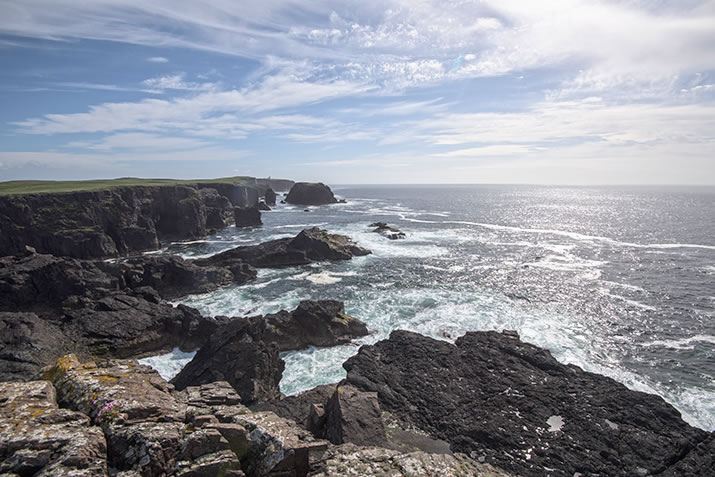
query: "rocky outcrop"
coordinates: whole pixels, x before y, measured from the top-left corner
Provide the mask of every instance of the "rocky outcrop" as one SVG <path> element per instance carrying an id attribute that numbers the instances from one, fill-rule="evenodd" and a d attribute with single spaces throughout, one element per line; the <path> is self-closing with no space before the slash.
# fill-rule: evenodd
<path id="1" fill-rule="evenodd" d="M 320 409 L 318 408 L 311 414 L 315 416 L 311 425 L 313 433 L 317 430 L 334 444 L 342 444 L 348 442 L 360 445 L 377 445 L 386 444 L 387 439 L 377 396 L 375 392 L 363 392 L 350 385 L 337 386 L 337 388 L 325 406 L 324 415 L 324 430 L 320 432 Z"/>
<path id="2" fill-rule="evenodd" d="M 262 225 L 261 212 L 257 206 L 253 206 L 251 207 L 235 207 L 234 212 L 235 225 L 240 228 L 258 226 Z"/>
<path id="3" fill-rule="evenodd" d="M 283 179 L 261 178 L 257 178 L 256 181 L 256 185 L 259 190 L 263 190 L 272 189 L 273 191 L 280 192 L 288 191 L 295 185 L 295 181 Z"/>
<path id="4" fill-rule="evenodd" d="M 368 250 L 357 246 L 349 237 L 337 234 L 331 234 L 324 230 L 314 227 L 304 230 L 294 238 L 279 239 L 266 242 L 258 245 L 238 247 L 215 255 L 207 259 L 194 261 L 200 265 L 225 266 L 231 266 L 237 261 L 248 264 L 257 268 L 268 268 L 303 265 L 316 261 L 327 260 L 348 260 L 355 256 L 362 256 L 372 253 Z"/>
<path id="5" fill-rule="evenodd" d="M 462 454 L 438 454 L 421 451 L 414 451 L 406 453 L 381 447 L 362 447 L 351 444 L 346 444 L 339 446 L 330 446 L 323 459 L 323 464 L 319 471 L 311 473 L 311 477 L 342 477 L 346 476 L 363 477 L 404 477 L 427 476 L 482 477 L 510 477 L 507 473 L 486 464 L 480 463 Z"/>
<path id="6" fill-rule="evenodd" d="M 326 185 L 322 183 L 317 183 L 297 182 L 290 190 L 285 200 L 288 204 L 309 205 L 320 205 L 337 203 L 338 202 L 330 188 Z"/>
<path id="7" fill-rule="evenodd" d="M 270 206 L 275 206 L 276 204 L 276 200 L 277 196 L 273 189 L 269 188 L 265 190 L 264 197 L 265 203 Z"/>
<path id="8" fill-rule="evenodd" d="M 367 329 L 362 322 L 345 314 L 342 303 L 333 301 L 304 301 L 293 311 L 255 317 L 234 319 L 220 327 L 200 349 L 192 360 L 171 382 L 180 390 L 187 387 L 219 381 L 227 381 L 237 390 L 243 402 L 250 403 L 273 400 L 281 397 L 279 385 L 285 365 L 278 352 L 300 349 L 310 346 L 332 346 L 344 343 L 355 337 L 367 334 Z"/>
<path id="9" fill-rule="evenodd" d="M 261 200 L 256 206 L 258 210 L 263 211 L 271 211 L 271 209 L 270 207 L 265 201 Z"/>
<path id="10" fill-rule="evenodd" d="M 575 366 L 559 364 L 547 351 L 521 341 L 513 333 L 480 332 L 468 333 L 453 344 L 402 331 L 394 331 L 388 339 L 371 346 L 363 346 L 358 354 L 343 364 L 348 372 L 346 382 L 363 391 L 378 392 L 381 409 L 389 411 L 402 420 L 450 443 L 452 450 L 481 456 L 494 465 L 522 475 L 629 475 L 649 475 L 664 472 L 676 465 L 707 438 L 708 434 L 685 423 L 678 412 L 660 397 L 630 390 L 610 378 L 586 372 Z M 701 462 L 694 453 L 693 466 Z"/>
<path id="11" fill-rule="evenodd" d="M 254 206 L 258 200 L 258 190 L 247 186 L 225 183 L 203 183 L 193 185 L 116 187 L 96 191 L 0 196 L 0 256 L 15 254 L 29 244 L 41 253 L 80 258 L 112 257 L 159 248 L 161 243 L 173 240 L 197 239 L 206 235 L 209 230 L 225 226 L 232 216 L 234 207 Z"/>
<path id="12" fill-rule="evenodd" d="M 406 236 L 406 234 L 398 229 L 394 228 L 383 222 L 376 222 L 368 226 L 374 228 L 373 232 L 378 233 L 383 236 L 391 240 L 404 239 Z"/>
<path id="13" fill-rule="evenodd" d="M 66 409 L 60 409 L 57 403 L 54 386 L 46 381 L 4 383 L 0 388 L 0 474 L 11 476 L 39 475 L 66 476 L 107 476 L 106 442 L 102 430 L 98 427 L 90 425 L 90 419 L 82 413 Z"/>

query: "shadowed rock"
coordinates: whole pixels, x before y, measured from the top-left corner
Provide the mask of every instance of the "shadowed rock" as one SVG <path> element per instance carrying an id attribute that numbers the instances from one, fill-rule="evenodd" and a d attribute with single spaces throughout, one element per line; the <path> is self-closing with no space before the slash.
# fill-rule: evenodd
<path id="1" fill-rule="evenodd" d="M 376 393 L 372 392 L 363 392 L 350 385 L 336 387 L 337 388 L 325 407 L 325 423 L 324 436 L 334 444 L 341 444 L 349 442 L 359 445 L 380 445 L 386 443 L 385 429 L 381 417 L 381 412 Z"/>
<path id="2" fill-rule="evenodd" d="M 237 390 L 243 402 L 269 401 L 280 397 L 279 384 L 285 364 L 279 355 L 280 351 L 296 350 L 311 346 L 332 346 L 348 342 L 352 337 L 367 335 L 367 329 L 363 323 L 345 314 L 342 303 L 333 301 L 304 301 L 292 312 L 283 311 L 263 317 L 237 318 L 220 327 L 187 365 L 171 382 L 179 389 L 215 381 L 227 381 Z"/>
<path id="3" fill-rule="evenodd" d="M 369 227 L 374 227 L 373 232 L 378 233 L 383 236 L 391 240 L 403 239 L 406 237 L 405 233 L 395 228 L 390 226 L 383 222 L 375 222 L 377 223 L 370 224 Z"/>
<path id="4" fill-rule="evenodd" d="M 337 202 L 337 200 L 328 186 L 322 183 L 315 183 L 297 182 L 290 190 L 285 199 L 287 203 L 302 205 L 315 205 L 332 204 Z"/>
<path id="5" fill-rule="evenodd" d="M 331 234 L 317 227 L 302 230 L 296 237 L 269 241 L 258 245 L 238 247 L 195 262 L 200 265 L 229 266 L 237 261 L 245 262 L 256 268 L 268 268 L 303 265 L 316 261 L 327 260 L 348 260 L 355 256 L 363 256 L 371 253 L 369 250 L 359 247 L 347 236 L 336 234 Z"/>
<path id="6" fill-rule="evenodd" d="M 545 475 L 547 467 L 553 475 L 643 475 L 663 472 L 688 455 L 708 434 L 685 423 L 678 412 L 660 397 L 630 390 L 610 378 L 586 372 L 573 365 L 562 365 L 547 351 L 521 341 L 512 334 L 489 332 L 468 333 L 453 344 L 402 331 L 394 331 L 388 339 L 371 346 L 363 346 L 358 354 L 346 361 L 347 383 L 365 391 L 377 392 L 381 407 L 403 420 L 449 442 L 452 450 L 483 455 L 493 464 L 522 475 Z"/>
<path id="7" fill-rule="evenodd" d="M 248 208 L 239 207 L 235 208 L 234 211 L 235 226 L 240 228 L 243 227 L 251 227 L 258 226 L 262 225 L 260 209 L 256 206 L 252 207 L 246 207 Z"/>
<path id="8" fill-rule="evenodd" d="M 264 200 L 265 198 L 265 203 L 270 206 L 275 206 L 276 204 L 276 194 L 270 187 L 265 191 Z"/>

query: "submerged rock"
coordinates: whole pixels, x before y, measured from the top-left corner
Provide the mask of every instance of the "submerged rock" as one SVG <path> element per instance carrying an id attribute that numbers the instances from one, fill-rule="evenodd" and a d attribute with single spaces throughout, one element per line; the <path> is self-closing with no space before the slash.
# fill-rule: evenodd
<path id="1" fill-rule="evenodd" d="M 400 419 L 450 443 L 452 450 L 484 456 L 488 462 L 521 475 L 575 475 L 643 475 L 664 472 L 684 457 L 709 435 L 685 423 L 678 412 L 660 397 L 630 390 L 610 378 L 586 372 L 573 365 L 562 365 L 547 351 L 520 341 L 517 337 L 494 332 L 469 332 L 453 344 L 402 331 L 394 331 L 389 339 L 363 348 L 343 365 L 348 372 L 346 382 L 364 391 L 377 392 L 381 407 Z"/>
<path id="2" fill-rule="evenodd" d="M 328 186 L 322 183 L 317 183 L 297 182 L 290 190 L 285 199 L 287 203 L 302 205 L 315 205 L 332 204 L 337 202 L 337 200 Z"/>
<path id="3" fill-rule="evenodd" d="M 383 222 L 377 222 L 369 225 L 369 226 L 374 228 L 373 232 L 378 233 L 383 236 L 391 240 L 404 239 L 406 236 L 406 234 L 398 229 L 392 227 Z"/>

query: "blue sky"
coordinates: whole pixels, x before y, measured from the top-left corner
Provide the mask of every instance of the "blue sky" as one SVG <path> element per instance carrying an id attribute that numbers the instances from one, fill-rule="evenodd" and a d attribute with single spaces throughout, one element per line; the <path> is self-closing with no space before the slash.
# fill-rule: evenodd
<path id="1" fill-rule="evenodd" d="M 517 0 L 448 1 L 396 0 L 345 2 L 267 0 L 260 2 L 213 1 L 63 0 L 0 1 L 0 179 L 76 179 L 125 176 L 205 178 L 240 174 L 350 183 L 715 184 L 715 1 Z"/>

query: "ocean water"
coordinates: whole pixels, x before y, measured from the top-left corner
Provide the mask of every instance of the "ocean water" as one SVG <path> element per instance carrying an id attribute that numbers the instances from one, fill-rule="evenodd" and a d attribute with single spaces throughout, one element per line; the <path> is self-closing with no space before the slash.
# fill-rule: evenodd
<path id="1" fill-rule="evenodd" d="M 163 251 L 189 257 L 207 256 L 232 247 L 295 235 L 302 229 L 313 225 L 350 236 L 374 254 L 344 262 L 326 262 L 303 267 L 261 271 L 255 282 L 181 300 L 208 315 L 246 316 L 293 308 L 301 299 L 343 299 L 349 313 L 367 323 L 372 334 L 350 345 L 285 353 L 286 369 L 280 388 L 288 395 L 343 378 L 342 363 L 362 345 L 386 338 L 393 329 L 405 329 L 450 341 L 471 330 L 517 330 L 524 340 L 549 349 L 557 359 L 611 377 L 635 390 L 658 394 L 680 410 L 685 420 L 707 430 L 715 430 L 715 188 L 484 186 L 354 186 L 332 188 L 348 203 L 309 208 L 281 205 L 263 215 L 264 227 L 241 230 L 231 227 L 200 242 L 173 244 Z M 192 356 L 176 353 L 154 358 L 152 364 L 170 377 Z M 370 231 L 369 223 L 381 220 L 406 232 L 406 240 L 391 241 Z"/>

